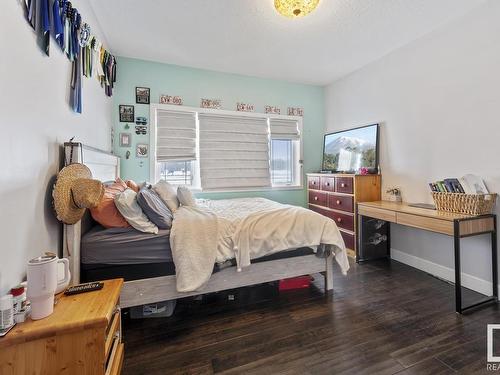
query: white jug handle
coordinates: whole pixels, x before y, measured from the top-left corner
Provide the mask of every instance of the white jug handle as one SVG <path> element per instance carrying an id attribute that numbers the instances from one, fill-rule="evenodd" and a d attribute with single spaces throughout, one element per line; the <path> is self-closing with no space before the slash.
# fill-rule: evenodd
<path id="1" fill-rule="evenodd" d="M 70 279 L 69 264 L 69 260 L 66 258 L 61 258 L 63 259 L 58 259 L 58 263 L 60 262 L 64 263 L 64 279 L 60 280 L 58 280 L 58 286 L 64 285 L 69 283 Z"/>

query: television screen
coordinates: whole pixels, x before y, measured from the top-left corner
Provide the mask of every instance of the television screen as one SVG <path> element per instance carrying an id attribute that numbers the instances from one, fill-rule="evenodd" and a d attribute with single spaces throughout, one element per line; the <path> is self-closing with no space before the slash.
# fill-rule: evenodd
<path id="1" fill-rule="evenodd" d="M 378 164 L 378 124 L 371 125 L 333 133 L 325 135 L 324 140 L 323 170 L 327 171 L 355 173 L 362 167 L 368 168 L 370 173 L 376 173 Z"/>

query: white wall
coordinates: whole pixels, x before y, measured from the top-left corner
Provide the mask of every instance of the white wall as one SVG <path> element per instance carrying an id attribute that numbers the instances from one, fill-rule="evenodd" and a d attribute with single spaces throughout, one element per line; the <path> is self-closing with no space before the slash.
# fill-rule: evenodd
<path id="1" fill-rule="evenodd" d="M 112 100 L 106 97 L 96 79 L 83 79 L 83 115 L 74 114 L 68 104 L 71 65 L 51 39 L 51 57 L 46 57 L 37 46 L 35 34 L 24 19 L 21 0 L 3 2 L 0 13 L 0 107 L 1 111 L 0 162 L 0 294 L 4 293 L 11 287 L 20 282 L 25 275 L 25 262 L 47 250 L 58 251 L 61 241 L 61 226 L 55 219 L 51 205 L 51 188 L 60 164 L 60 145 L 71 137 L 98 148 L 110 150 L 110 139 Z M 103 39 L 94 15 L 86 1 L 74 0 L 73 5 L 79 9 L 84 20 L 90 24 L 94 33 Z"/>
<path id="2" fill-rule="evenodd" d="M 383 188 L 394 185 L 402 187 L 404 201 L 413 202 L 432 202 L 427 183 L 449 177 L 459 177 L 466 173 L 474 173 L 483 177 L 491 192 L 500 192 L 500 1 L 490 0 L 465 16 L 450 23 L 327 87 L 326 92 L 326 131 L 332 131 L 381 121 L 381 166 L 383 177 Z M 393 238 L 394 257 L 429 270 L 443 277 L 453 278 L 450 269 L 453 265 L 452 238 L 394 225 Z M 463 270 L 472 277 L 465 277 L 467 284 L 479 290 L 488 290 L 491 279 L 489 237 L 464 240 L 463 257 Z"/>

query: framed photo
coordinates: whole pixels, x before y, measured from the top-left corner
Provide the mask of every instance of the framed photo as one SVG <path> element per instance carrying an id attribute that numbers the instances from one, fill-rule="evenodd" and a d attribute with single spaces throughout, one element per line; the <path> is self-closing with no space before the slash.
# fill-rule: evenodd
<path id="1" fill-rule="evenodd" d="M 122 122 L 134 122 L 135 119 L 134 114 L 134 106 L 132 105 L 119 105 L 119 121 Z"/>
<path id="2" fill-rule="evenodd" d="M 280 108 L 277 106 L 266 105 L 265 108 L 265 113 L 268 114 L 280 114 Z"/>
<path id="3" fill-rule="evenodd" d="M 129 133 L 120 133 L 119 136 L 119 141 L 120 147 L 131 147 L 131 134 Z"/>
<path id="4" fill-rule="evenodd" d="M 147 144 L 137 144 L 136 147 L 136 157 L 139 158 L 146 158 L 148 157 L 149 145 Z"/>
<path id="5" fill-rule="evenodd" d="M 139 104 L 150 104 L 150 88 L 142 87 L 136 87 L 136 103 Z"/>

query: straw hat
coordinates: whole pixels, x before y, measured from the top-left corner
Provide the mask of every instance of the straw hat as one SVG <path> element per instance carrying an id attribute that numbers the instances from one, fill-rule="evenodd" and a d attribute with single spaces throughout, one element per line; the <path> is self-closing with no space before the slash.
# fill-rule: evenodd
<path id="1" fill-rule="evenodd" d="M 65 167 L 58 173 L 56 182 L 52 192 L 54 206 L 58 220 L 66 224 L 75 224 L 82 218 L 86 208 L 94 208 L 99 204 L 104 194 L 104 187 L 101 181 L 93 180 L 91 172 L 87 166 L 78 163 L 74 163 Z"/>

